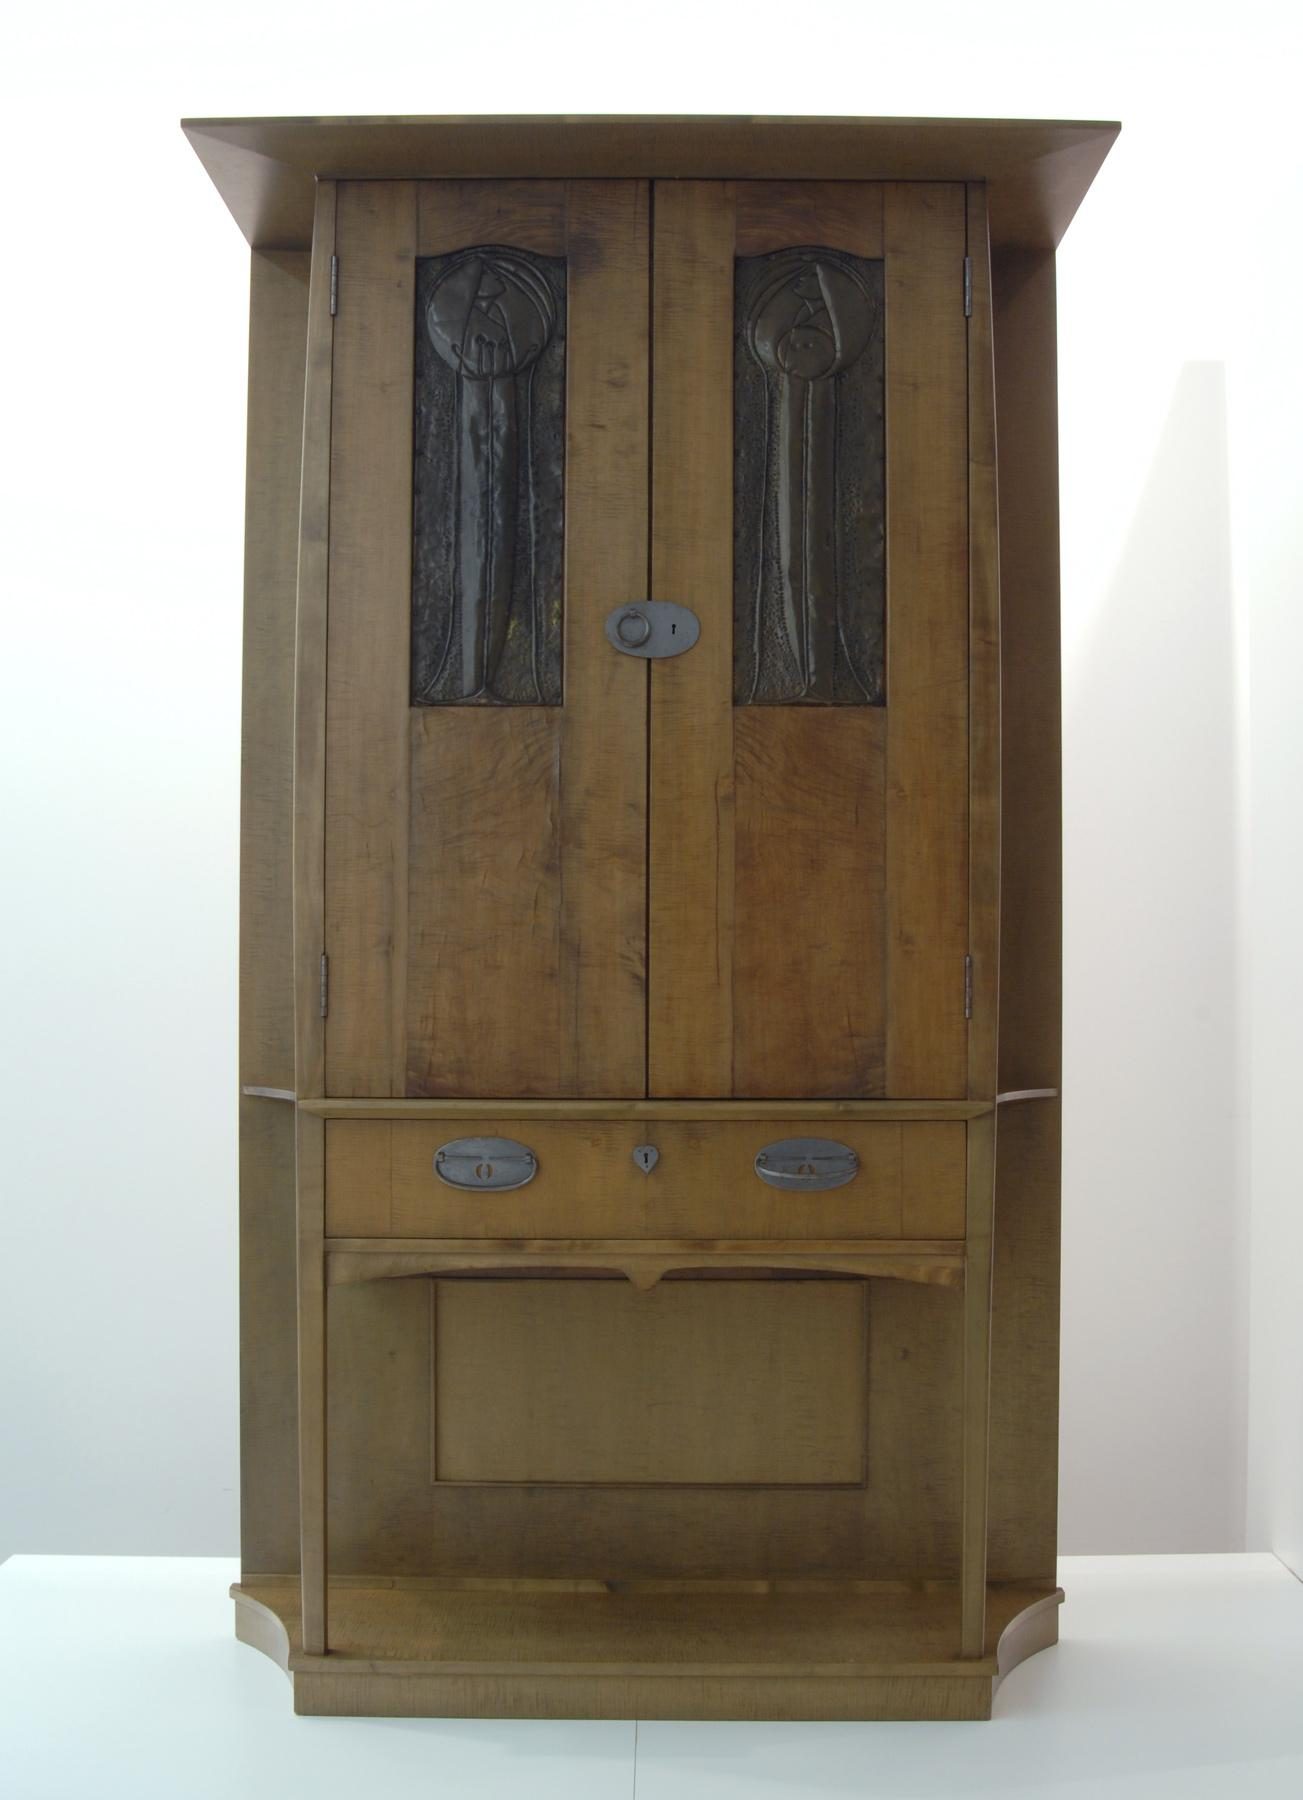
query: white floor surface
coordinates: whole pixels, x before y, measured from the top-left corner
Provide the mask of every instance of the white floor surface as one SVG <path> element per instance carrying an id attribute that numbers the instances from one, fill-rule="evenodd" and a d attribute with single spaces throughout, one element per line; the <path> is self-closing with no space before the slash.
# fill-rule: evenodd
<path id="1" fill-rule="evenodd" d="M 227 1587 L 238 1571 L 230 1560 L 19 1556 L 0 1567 L 0 1794 L 7 1800 L 338 1800 L 443 1800 L 796 1800 L 796 1796 L 872 1796 L 895 1800 L 1012 1795 L 1034 1800 L 1303 1800 L 1303 1585 L 1270 1555 L 1065 1558 L 1062 1644 L 1019 1667 L 999 1690 L 990 1724 L 776 1724 L 295 1719 L 287 1677 L 264 1656 L 234 1641 Z"/>

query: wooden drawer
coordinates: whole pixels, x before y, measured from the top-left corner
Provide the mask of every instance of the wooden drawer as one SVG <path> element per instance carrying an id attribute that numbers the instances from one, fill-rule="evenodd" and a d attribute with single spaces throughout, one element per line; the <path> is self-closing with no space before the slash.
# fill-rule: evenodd
<path id="1" fill-rule="evenodd" d="M 419 1120 L 329 1120 L 326 1125 L 326 1227 L 329 1237 L 758 1239 L 851 1238 L 959 1239 L 964 1235 L 966 1126 L 961 1122 L 894 1122 L 766 1120 L 647 1120 L 579 1122 L 514 1117 L 506 1111 L 494 1118 Z M 517 1139 L 534 1151 L 539 1168 L 529 1184 L 513 1191 L 465 1193 L 446 1185 L 433 1172 L 434 1153 L 451 1139 L 495 1136 Z M 818 1192 L 782 1192 L 766 1185 L 755 1173 L 755 1155 L 768 1143 L 796 1136 L 831 1137 L 855 1150 L 861 1167 L 844 1187 Z M 660 1159 L 649 1175 L 635 1165 L 633 1152 L 639 1144 L 655 1144 Z"/>

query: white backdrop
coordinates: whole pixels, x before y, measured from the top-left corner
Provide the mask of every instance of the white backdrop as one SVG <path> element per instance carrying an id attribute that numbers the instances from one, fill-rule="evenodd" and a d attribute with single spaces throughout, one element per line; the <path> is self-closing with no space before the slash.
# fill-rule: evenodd
<path id="1" fill-rule="evenodd" d="M 238 700 L 247 257 L 241 238 L 176 127 L 180 115 L 426 112 L 728 112 L 1121 118 L 1125 131 L 1060 252 L 1067 884 L 1062 1544 L 1066 1552 L 1303 1547 L 1303 1335 L 1288 1282 L 1303 1246 L 1289 1126 L 1299 1080 L 1303 971 L 1295 913 L 1300 763 L 1297 471 L 1300 160 L 1293 124 L 1300 46 L 1284 6 L 1100 3 L 1070 12 L 1030 0 L 877 8 L 858 0 L 720 5 L 500 4 L 485 13 L 379 0 L 366 7 L 229 0 L 203 9 L 131 0 L 112 9 L 54 0 L 25 22 L 0 74 L 5 181 L 3 510 L 4 1068 L 3 1440 L 0 1551 L 226 1552 L 236 1547 L 235 998 Z"/>

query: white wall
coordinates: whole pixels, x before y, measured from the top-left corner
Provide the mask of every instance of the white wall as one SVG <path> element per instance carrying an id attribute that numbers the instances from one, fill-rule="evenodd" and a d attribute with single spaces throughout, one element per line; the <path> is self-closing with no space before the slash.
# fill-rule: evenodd
<path id="1" fill-rule="evenodd" d="M 1122 118 L 1126 129 L 1061 253 L 1067 877 L 1063 1548 L 1074 1551 L 1235 1548 L 1244 1541 L 1249 1398 L 1248 1163 L 1259 1181 L 1256 1280 L 1253 1543 L 1302 1541 L 1299 1461 L 1281 1447 L 1303 1389 L 1301 1340 L 1273 1377 L 1270 1331 L 1292 1311 L 1281 1262 L 1299 1228 L 1287 1143 L 1299 967 L 1290 903 L 1299 732 L 1290 701 L 1300 626 L 1290 593 L 1289 435 L 1261 436 L 1278 402 L 1274 349 L 1290 345 L 1297 285 L 1261 292 L 1297 214 L 1297 154 L 1285 131 L 1295 101 L 1281 6 L 962 4 L 873 9 L 861 0 L 789 5 L 498 5 L 487 40 L 477 14 L 380 0 L 368 7 L 231 2 L 197 11 L 141 0 L 106 9 L 54 0 L 25 23 L 23 52 L 1 72 L 9 271 L 0 289 L 9 427 L 0 439 L 7 599 L 0 716 L 6 782 L 4 1173 L 11 1185 L 0 1311 L 9 1473 L 0 1496 L 0 1549 L 223 1552 L 235 1546 L 234 994 L 238 663 L 246 257 L 239 236 L 175 126 L 180 114 L 489 111 L 895 113 Z M 1247 818 L 1245 624 L 1251 614 L 1266 709 L 1258 716 L 1253 799 L 1269 843 L 1251 896 L 1234 872 Z M 1240 1017 L 1248 927 L 1259 931 L 1253 1042 Z M 1244 1085 L 1252 1067 L 1265 1110 L 1251 1140 Z"/>
<path id="2" fill-rule="evenodd" d="M 1303 460 L 1297 423 L 1303 415 L 1303 363 L 1292 351 L 1303 265 L 1296 222 L 1303 217 L 1303 165 L 1297 153 L 1272 207 L 1257 195 L 1253 255 L 1246 270 L 1259 326 L 1242 362 L 1240 426 L 1234 445 L 1237 586 L 1246 594 L 1251 648 L 1251 856 L 1243 904 L 1248 1010 L 1246 1076 L 1252 1092 L 1251 1129 L 1243 1146 L 1252 1194 L 1248 1531 L 1253 1544 L 1269 1545 L 1303 1579 L 1303 1164 L 1300 1160 L 1299 1118 L 1303 1094 L 1303 935 L 1299 898 L 1303 883 L 1303 730 L 1300 685 L 1303 658 Z"/>

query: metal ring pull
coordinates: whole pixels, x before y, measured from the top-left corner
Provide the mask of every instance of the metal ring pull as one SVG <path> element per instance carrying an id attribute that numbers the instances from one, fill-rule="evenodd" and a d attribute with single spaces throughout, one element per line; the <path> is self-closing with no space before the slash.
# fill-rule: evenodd
<path id="1" fill-rule="evenodd" d="M 652 633 L 652 626 L 646 615 L 636 608 L 631 608 L 620 615 L 616 623 L 615 629 L 622 645 L 627 648 L 635 649 L 645 644 Z"/>

